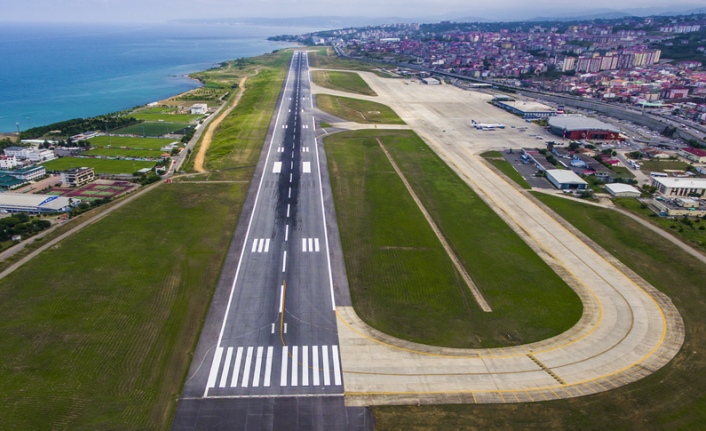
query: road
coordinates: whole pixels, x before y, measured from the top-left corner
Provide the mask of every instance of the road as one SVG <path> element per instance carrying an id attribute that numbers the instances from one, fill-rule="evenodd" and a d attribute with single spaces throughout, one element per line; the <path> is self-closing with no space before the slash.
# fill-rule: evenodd
<path id="1" fill-rule="evenodd" d="M 324 176 L 321 150 L 315 138 L 315 131 L 306 52 L 295 52 L 260 161 L 226 261 L 178 408 L 173 430 L 222 429 L 366 429 L 370 424 L 367 409 L 346 409 L 343 400 L 344 390 L 335 311 L 336 299 L 331 262 L 327 223 L 336 224 L 324 211 Z"/>

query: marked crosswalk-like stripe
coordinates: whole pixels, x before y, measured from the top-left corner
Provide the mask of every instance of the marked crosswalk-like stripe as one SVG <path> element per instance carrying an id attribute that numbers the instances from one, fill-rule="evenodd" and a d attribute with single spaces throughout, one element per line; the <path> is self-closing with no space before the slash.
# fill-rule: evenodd
<path id="1" fill-rule="evenodd" d="M 306 238 L 303 238 L 302 241 L 302 251 L 304 252 L 308 251 L 307 250 Z"/>
<path id="2" fill-rule="evenodd" d="M 219 347 L 216 350 L 209 375 L 207 383 L 207 388 L 215 387 L 218 371 L 220 367 L 223 350 L 223 348 Z"/>
<path id="3" fill-rule="evenodd" d="M 259 386 L 261 370 L 262 363 L 263 353 L 264 348 L 261 346 L 257 348 L 256 360 L 253 378 L 252 386 L 257 387 Z"/>
<path id="4" fill-rule="evenodd" d="M 270 240 L 269 238 L 265 240 L 264 252 L 267 253 L 269 250 Z"/>
<path id="5" fill-rule="evenodd" d="M 334 384 L 339 387 L 342 383 L 341 378 L 341 373 L 339 357 L 338 346 L 334 345 L 332 348 L 332 352 L 334 371 Z"/>
<path id="6" fill-rule="evenodd" d="M 319 369 L 319 355 L 318 346 L 312 346 L 313 360 L 313 385 L 315 386 L 319 386 L 320 384 Z"/>
<path id="7" fill-rule="evenodd" d="M 253 351 L 253 347 L 248 347 L 246 357 L 245 363 L 243 371 L 243 375 L 241 383 L 241 387 L 247 387 L 249 382 L 250 371 L 250 367 L 252 358 Z"/>
<path id="8" fill-rule="evenodd" d="M 232 347 L 228 347 L 225 360 L 224 367 L 220 381 L 219 386 L 220 388 L 224 388 L 226 385 L 231 363 L 233 349 Z"/>
<path id="9" fill-rule="evenodd" d="M 292 349 L 292 358 L 291 375 L 292 373 L 291 380 L 291 386 L 298 386 L 298 346 L 293 346 Z"/>
<path id="10" fill-rule="evenodd" d="M 314 238 L 314 250 L 315 252 L 319 252 L 320 250 L 319 244 L 319 240 L 318 238 Z"/>
<path id="11" fill-rule="evenodd" d="M 324 386 L 329 386 L 330 384 L 329 366 L 328 359 L 328 346 L 324 345 L 323 347 L 322 345 L 322 354 L 323 370 L 324 382 Z"/>
<path id="12" fill-rule="evenodd" d="M 269 251 L 270 243 L 270 239 L 269 238 L 265 239 L 259 238 L 261 239 L 255 238 L 253 242 L 251 250 L 252 253 L 268 253 Z"/>
<path id="13" fill-rule="evenodd" d="M 267 354 L 265 368 L 265 373 L 263 385 L 265 387 L 270 387 L 271 383 L 271 371 L 273 351 L 273 347 L 269 346 L 267 350 Z"/>
<path id="14" fill-rule="evenodd" d="M 303 346 L 302 349 L 302 386 L 308 386 L 309 384 L 309 376 L 308 367 L 309 369 L 308 360 L 308 346 Z"/>
<path id="15" fill-rule="evenodd" d="M 284 346 L 282 352 L 281 370 L 280 375 L 280 386 L 287 386 L 287 376 L 288 354 L 288 346 Z"/>
<path id="16" fill-rule="evenodd" d="M 242 347 L 238 347 L 236 354 L 236 358 L 233 371 L 230 387 L 236 387 L 237 385 L 238 378 L 240 371 L 240 364 L 241 366 L 243 348 Z"/>
<path id="17" fill-rule="evenodd" d="M 313 240 L 312 238 L 308 238 L 308 249 L 309 251 L 313 251 Z"/>

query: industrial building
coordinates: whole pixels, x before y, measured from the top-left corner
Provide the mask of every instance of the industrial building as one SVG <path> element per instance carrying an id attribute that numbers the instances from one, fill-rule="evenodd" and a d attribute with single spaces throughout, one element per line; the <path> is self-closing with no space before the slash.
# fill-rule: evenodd
<path id="1" fill-rule="evenodd" d="M 656 188 L 658 192 L 667 197 L 703 197 L 706 190 L 706 179 L 692 178 L 653 177 L 652 178 L 652 185 Z"/>
<path id="2" fill-rule="evenodd" d="M 602 122 L 596 119 L 577 115 L 566 115 L 562 116 L 556 116 L 549 119 L 548 123 L 550 131 L 556 135 L 566 139 L 577 140 L 624 140 L 625 138 L 620 135 L 620 130 L 613 126 Z"/>
<path id="3" fill-rule="evenodd" d="M 560 190 L 585 190 L 589 184 L 571 170 L 563 170 L 553 169 L 551 170 L 546 170 L 545 172 L 547 180 Z"/>
<path id="4" fill-rule="evenodd" d="M 492 101 L 495 105 L 510 112 L 529 120 L 547 118 L 556 115 L 556 110 L 546 105 L 540 103 L 528 101 L 502 100 L 500 98 L 496 98 Z"/>
<path id="5" fill-rule="evenodd" d="M 22 213 L 40 214 L 65 212 L 69 210 L 80 203 L 80 199 L 70 198 L 52 195 L 12 193 L 0 193 L 0 210 L 15 213 L 24 212 Z"/>
<path id="6" fill-rule="evenodd" d="M 638 189 L 630 185 L 621 183 L 612 183 L 610 184 L 606 184 L 605 188 L 612 197 L 618 197 L 616 198 L 624 197 L 635 198 L 640 197 L 641 193 Z"/>
<path id="7" fill-rule="evenodd" d="M 693 162 L 698 163 L 706 163 L 706 150 L 698 148 L 686 147 L 688 148 L 683 148 L 678 150 L 678 154 L 683 157 Z"/>
<path id="8" fill-rule="evenodd" d="M 71 187 L 77 187 L 92 182 L 95 178 L 94 169 L 89 167 L 82 167 L 78 168 L 75 168 L 64 171 L 61 174 L 61 181 L 63 185 Z"/>
<path id="9" fill-rule="evenodd" d="M 693 217 L 702 217 L 706 216 L 706 206 L 703 202 L 696 199 L 686 198 L 664 199 L 666 198 L 657 198 L 651 201 L 651 208 L 661 216 L 682 217 L 682 216 Z"/>

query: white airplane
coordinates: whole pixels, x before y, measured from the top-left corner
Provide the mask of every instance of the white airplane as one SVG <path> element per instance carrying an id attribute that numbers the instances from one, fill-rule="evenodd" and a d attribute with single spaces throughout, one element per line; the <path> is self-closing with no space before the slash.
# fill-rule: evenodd
<path id="1" fill-rule="evenodd" d="M 485 130 L 504 129 L 506 125 L 500 124 L 490 124 L 478 123 L 474 121 L 476 120 L 472 120 L 472 124 L 476 129 L 481 130 Z"/>

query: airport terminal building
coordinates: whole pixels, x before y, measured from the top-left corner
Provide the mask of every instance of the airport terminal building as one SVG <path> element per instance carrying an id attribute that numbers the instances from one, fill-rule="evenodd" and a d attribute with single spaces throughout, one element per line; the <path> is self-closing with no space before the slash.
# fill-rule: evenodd
<path id="1" fill-rule="evenodd" d="M 537 102 L 527 101 L 508 100 L 504 98 L 494 98 L 493 103 L 497 106 L 521 117 L 527 120 L 547 118 L 556 115 L 556 110 L 546 105 Z"/>
<path id="2" fill-rule="evenodd" d="M 624 140 L 625 138 L 620 135 L 620 130 L 613 126 L 602 122 L 596 119 L 578 115 L 565 115 L 552 117 L 548 121 L 549 128 L 552 133 L 565 139 L 578 140 Z"/>

